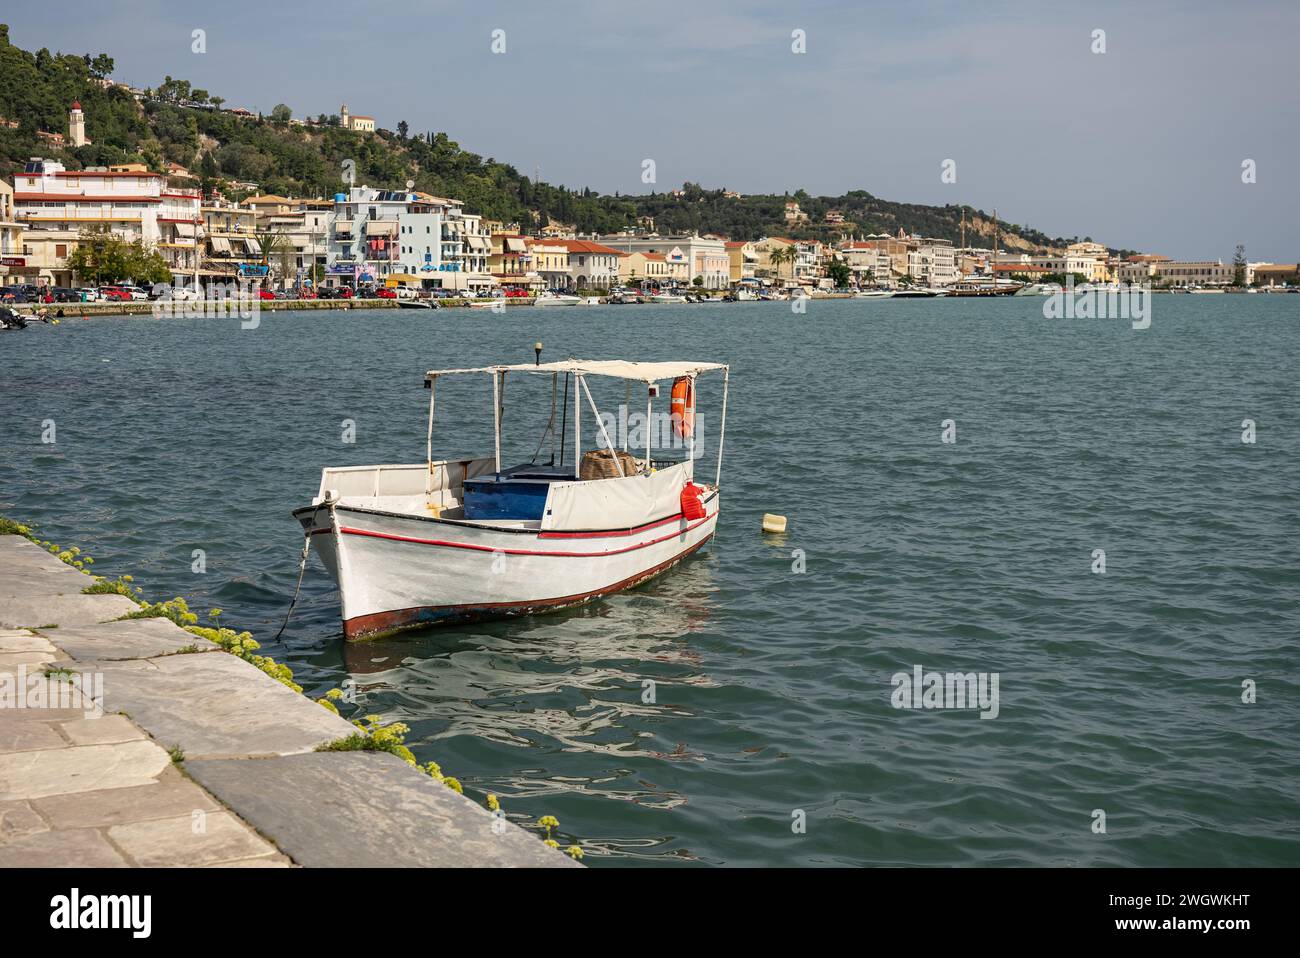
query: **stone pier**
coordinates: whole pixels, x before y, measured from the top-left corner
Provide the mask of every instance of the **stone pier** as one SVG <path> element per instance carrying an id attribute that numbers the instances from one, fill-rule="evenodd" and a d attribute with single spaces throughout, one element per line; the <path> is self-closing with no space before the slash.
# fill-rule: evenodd
<path id="1" fill-rule="evenodd" d="M 82 594 L 93 580 L 20 535 L 0 535 L 0 867 L 312 867 L 578 867 L 576 862 L 386 752 L 317 752 L 317 747 L 357 732 L 350 723 L 247 663 L 164 619 L 122 619 L 139 606 L 124 596 Z M 73 687 L 102 691 L 102 709 L 85 702 L 61 709 Z M 44 698 L 30 691 L 35 684 L 50 692 Z"/>

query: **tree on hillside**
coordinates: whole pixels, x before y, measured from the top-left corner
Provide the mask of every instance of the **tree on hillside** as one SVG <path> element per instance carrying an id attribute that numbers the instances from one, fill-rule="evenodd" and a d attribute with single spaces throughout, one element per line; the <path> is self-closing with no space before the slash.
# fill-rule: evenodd
<path id="1" fill-rule="evenodd" d="M 285 104 L 281 103 L 272 108 L 271 114 L 270 114 L 272 121 L 280 125 L 287 124 L 292 115 L 292 111 L 290 107 Z"/>
<path id="2" fill-rule="evenodd" d="M 405 120 L 401 120 L 397 125 L 397 132 L 399 140 L 403 142 L 407 141 L 409 130 L 409 125 Z"/>
<path id="3" fill-rule="evenodd" d="M 1233 263 L 1234 268 L 1232 285 L 1238 287 L 1242 287 L 1246 285 L 1247 262 L 1245 252 L 1244 245 L 1238 244 L 1236 248 Z"/>

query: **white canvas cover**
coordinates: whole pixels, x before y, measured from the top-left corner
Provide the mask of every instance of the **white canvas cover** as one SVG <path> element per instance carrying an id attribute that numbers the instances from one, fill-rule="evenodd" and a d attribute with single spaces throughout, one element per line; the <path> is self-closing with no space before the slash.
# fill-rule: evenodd
<path id="1" fill-rule="evenodd" d="M 542 530 L 601 530 L 630 528 L 680 513 L 680 492 L 692 475 L 693 462 L 688 461 L 651 473 L 618 478 L 557 483 L 551 484 L 541 524 Z"/>
<path id="2" fill-rule="evenodd" d="M 431 370 L 425 375 L 428 380 L 439 376 L 475 373 L 488 373 L 504 371 L 537 374 L 562 373 L 603 376 L 652 383 L 684 376 L 692 376 L 705 371 L 726 369 L 727 365 L 718 363 L 683 361 L 655 362 L 635 362 L 623 360 L 567 360 L 538 364 L 520 364 L 436 370 Z"/>

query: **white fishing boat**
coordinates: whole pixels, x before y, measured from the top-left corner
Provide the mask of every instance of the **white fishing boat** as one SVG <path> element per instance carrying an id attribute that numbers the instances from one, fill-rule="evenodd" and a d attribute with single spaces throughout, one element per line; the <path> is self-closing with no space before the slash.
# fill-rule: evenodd
<path id="1" fill-rule="evenodd" d="M 883 289 L 864 289 L 854 294 L 854 299 L 883 299 L 892 298 L 895 294 L 895 290 Z"/>
<path id="2" fill-rule="evenodd" d="M 537 296 L 533 305 L 540 307 L 567 306 L 575 306 L 581 303 L 582 299 L 575 295 L 558 293 L 548 290 Z"/>
<path id="3" fill-rule="evenodd" d="M 653 303 L 685 303 L 688 301 L 684 295 L 671 292 L 662 292 L 649 297 L 649 301 Z"/>
<path id="4" fill-rule="evenodd" d="M 490 309 L 504 309 L 506 305 L 506 298 L 476 298 L 468 300 L 468 304 L 471 308 Z"/>
<path id="5" fill-rule="evenodd" d="M 725 364 L 697 362 L 570 361 L 428 371 L 424 380 L 430 392 L 426 460 L 412 464 L 325 468 L 313 503 L 293 513 L 339 588 L 344 637 L 357 639 L 431 625 L 544 612 L 584 603 L 632 587 L 669 569 L 708 542 L 717 528 L 729 369 Z M 495 447 L 491 454 L 467 459 L 433 459 L 433 431 L 436 389 L 445 378 L 467 376 L 491 379 Z M 666 439 L 645 428 L 642 449 L 629 450 L 627 429 L 617 445 L 597 407 L 587 379 L 623 379 L 630 408 L 634 385 L 644 390 L 647 423 L 656 423 L 654 408 L 660 382 L 671 381 L 671 446 L 681 450 L 681 460 L 664 458 Z M 532 460 L 508 465 L 502 459 L 506 383 L 533 376 L 550 377 L 550 417 Z M 694 483 L 698 441 L 694 391 L 699 374 L 723 373 L 713 483 Z M 582 452 L 583 406 L 594 416 L 597 449 Z M 549 434 L 550 461 L 536 462 Z M 566 440 L 571 441 L 571 461 L 565 463 Z M 557 413 L 572 424 L 556 427 Z M 527 391 L 521 382 L 510 393 Z"/>

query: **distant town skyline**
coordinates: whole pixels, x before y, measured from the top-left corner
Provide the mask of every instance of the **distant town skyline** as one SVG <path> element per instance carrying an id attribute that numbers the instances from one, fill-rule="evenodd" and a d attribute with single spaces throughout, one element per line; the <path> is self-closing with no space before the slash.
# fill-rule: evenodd
<path id="1" fill-rule="evenodd" d="M 1238 242 L 1252 261 L 1296 262 L 1297 198 L 1290 179 L 1300 142 L 1290 101 L 1300 7 L 1270 0 L 1236 5 L 1159 2 L 1136 8 L 1110 0 L 1048 12 L 1039 3 L 993 2 L 976 7 L 934 2 L 898 8 L 827 1 L 802 4 L 753 3 L 723 8 L 676 1 L 616 8 L 588 0 L 522 9 L 503 3 L 383 3 L 360 6 L 329 0 L 299 9 L 234 1 L 219 8 L 132 0 L 106 5 L 71 0 L 47 11 L 29 6 L 4 13 L 13 44 L 26 48 L 113 56 L 117 80 L 152 87 L 170 73 L 240 106 L 266 113 L 283 101 L 298 117 L 337 113 L 342 103 L 391 130 L 404 119 L 413 133 L 444 131 L 463 147 L 558 185 L 624 193 L 673 190 L 686 181 L 748 193 L 836 195 L 859 188 L 889 201 L 996 208 L 1005 222 L 1184 259 L 1230 259 Z M 645 158 L 655 161 L 656 183 L 640 180 Z M 194 30 L 204 30 L 206 53 L 192 52 Z M 954 160 L 956 183 L 942 181 L 943 161 Z M 1241 181 L 1245 160 L 1254 160 L 1256 183 Z"/>

